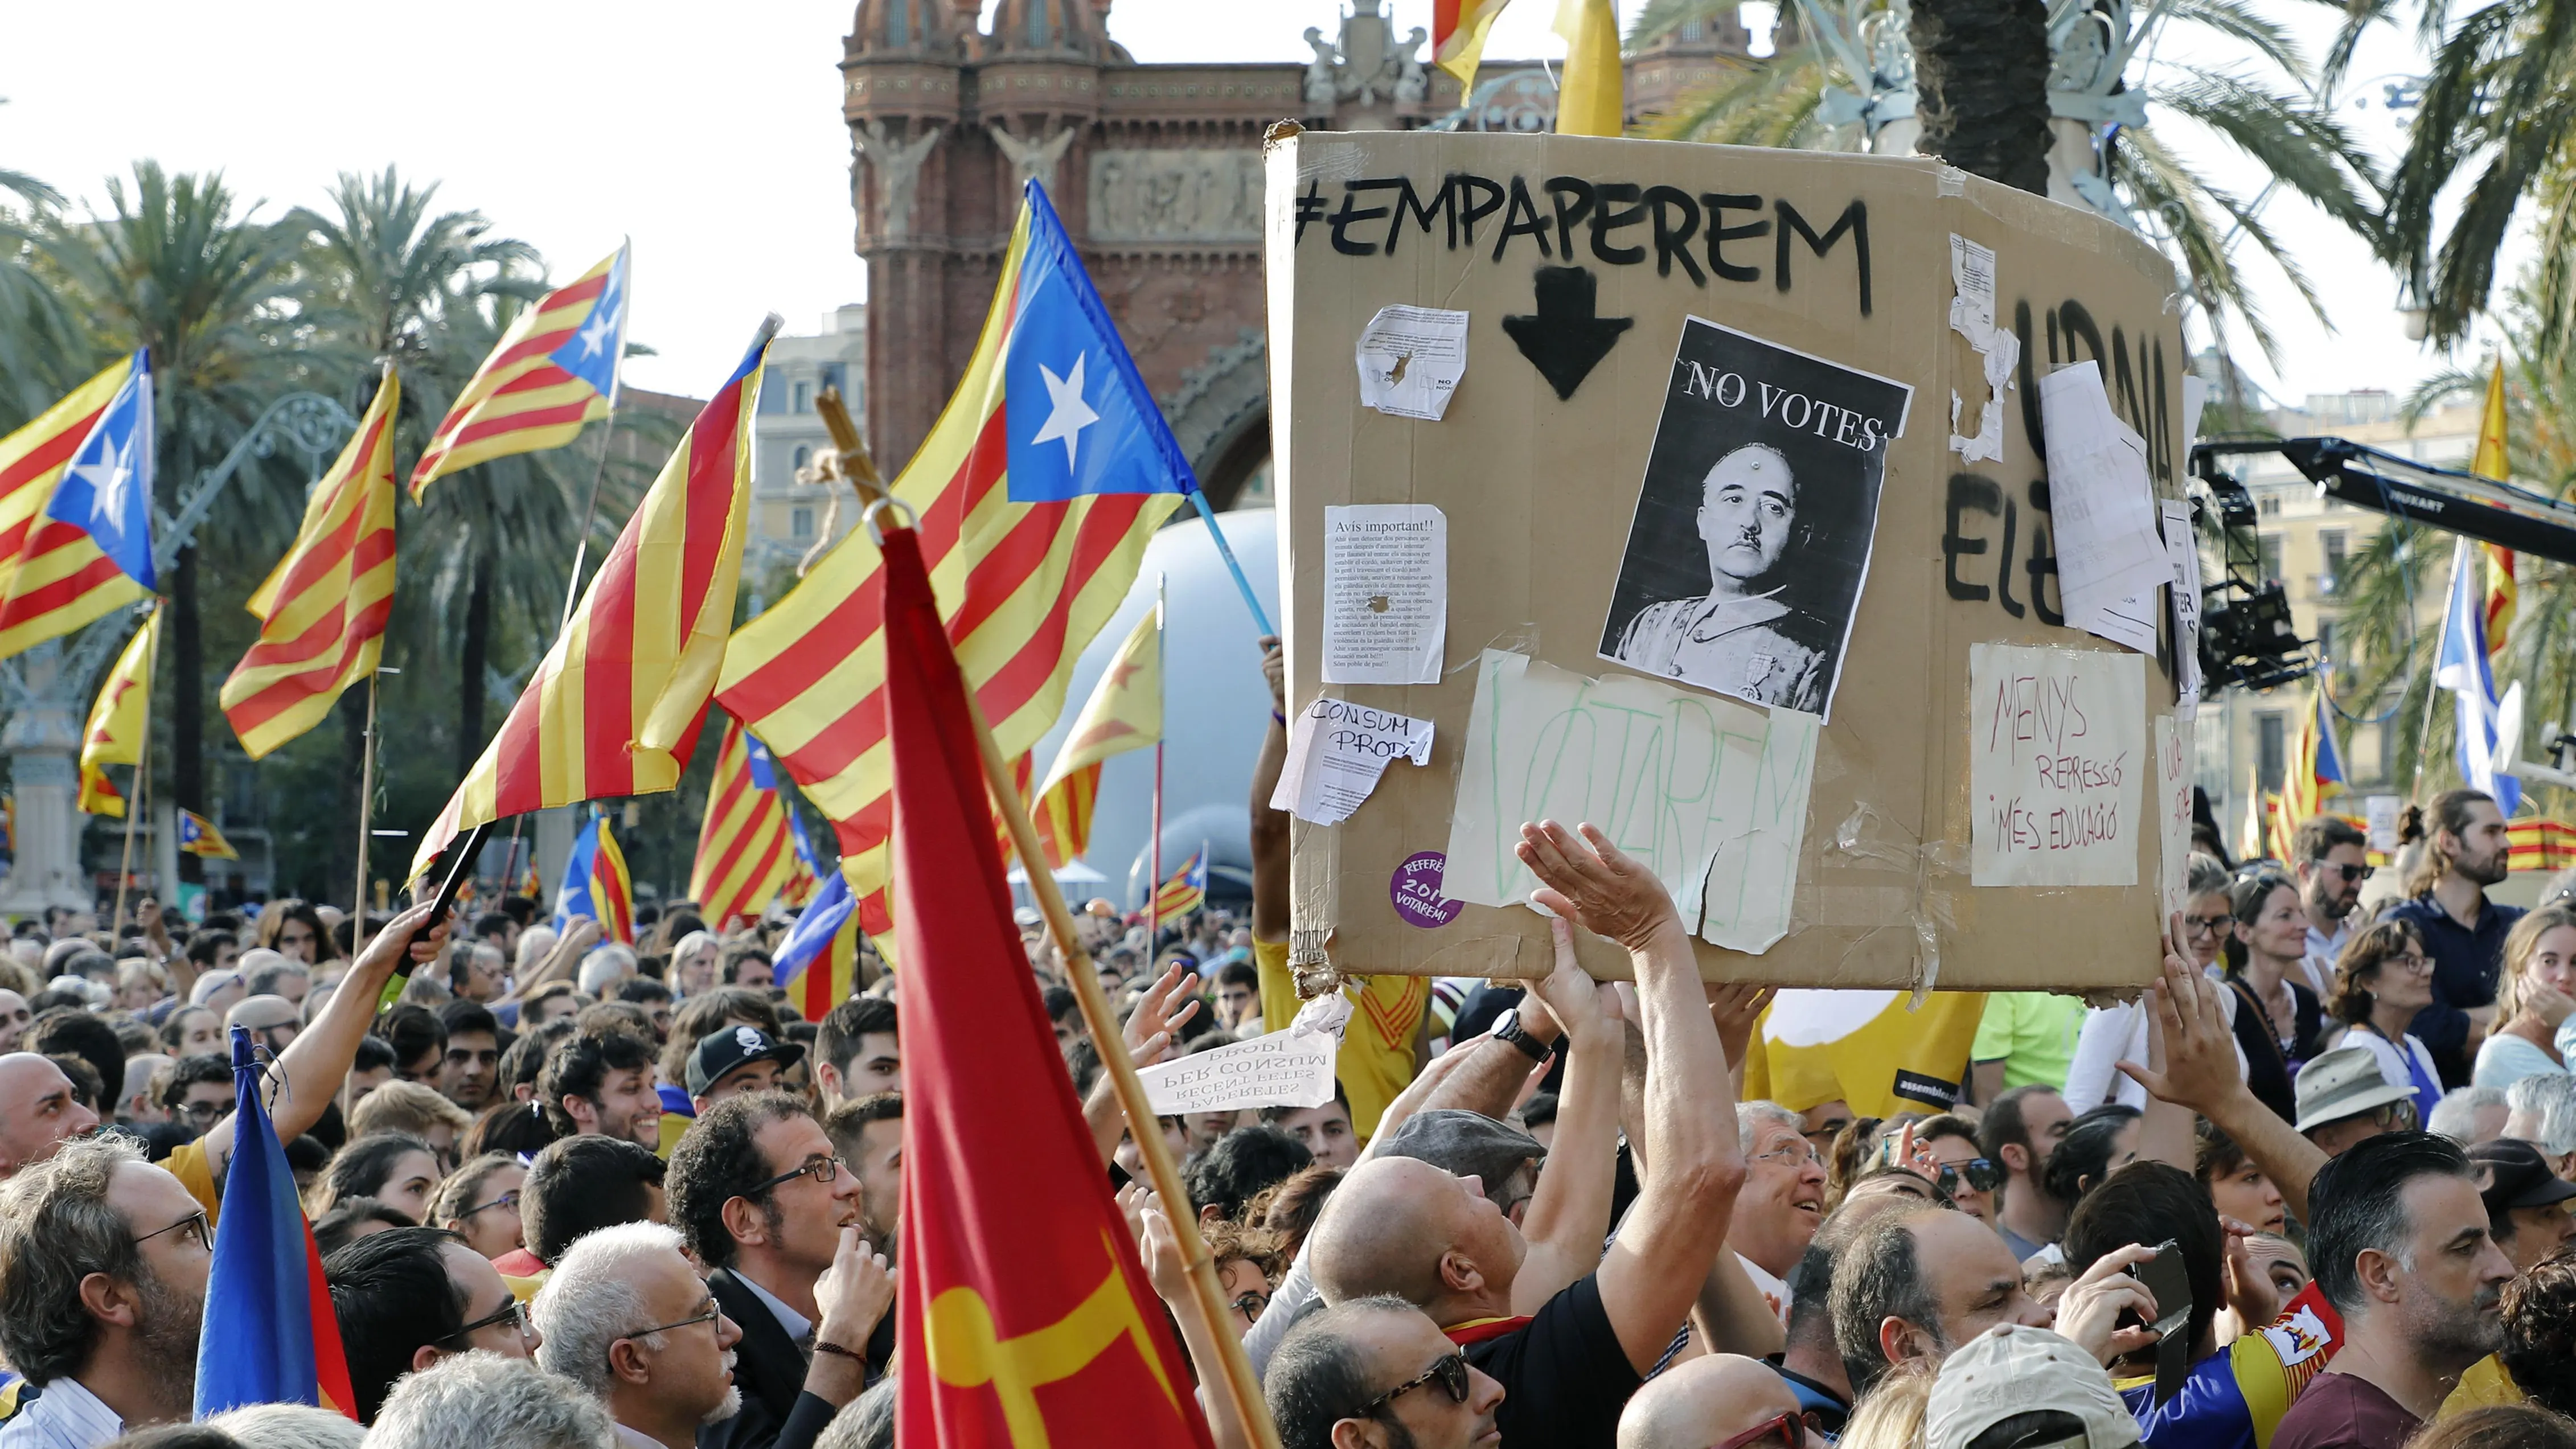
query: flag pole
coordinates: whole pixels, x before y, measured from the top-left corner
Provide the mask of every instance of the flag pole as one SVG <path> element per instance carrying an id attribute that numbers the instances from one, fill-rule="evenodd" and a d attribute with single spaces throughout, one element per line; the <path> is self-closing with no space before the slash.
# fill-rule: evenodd
<path id="1" fill-rule="evenodd" d="M 2429 737 L 2433 722 L 2435 702 L 2440 692 L 2439 675 L 2442 641 L 2448 634 L 2452 597 L 2459 587 L 2459 574 L 2463 561 L 2461 548 L 2455 546 L 2451 581 L 2445 595 L 2445 615 L 2443 629 L 2437 634 L 2433 660 L 2429 662 L 2427 673 L 2427 696 L 2420 726 L 2412 793 L 2419 801 L 2423 799 L 2422 778 L 2429 757 Z"/>
<path id="2" fill-rule="evenodd" d="M 1190 1304 L 1221 1352 L 1223 1391 L 1255 1449 L 1280 1449 L 1280 1441 L 1248 1359 L 1227 1318 L 1228 1308 L 1188 1196 L 1121 1034 L 1121 1028 L 1051 872 L 1030 869 L 1027 874 L 1031 892 L 1056 942 L 1087 1028 L 1111 1079 L 1132 1137 L 1185 1260 L 1191 1287 Z M 964 698 L 973 723 L 988 790 L 1022 860 L 1043 862 L 1044 858 L 1026 808 L 971 688 Z"/>
<path id="3" fill-rule="evenodd" d="M 1159 936 L 1159 894 L 1163 878 L 1161 848 L 1164 820 L 1165 746 L 1167 728 L 1158 728 L 1156 733 L 1151 820 L 1146 965 L 1149 980 L 1154 978 Z M 1156 643 L 1158 692 L 1167 661 L 1164 656 L 1164 609 L 1167 584 L 1166 576 L 1158 574 L 1156 613 Z"/>
<path id="4" fill-rule="evenodd" d="M 1205 525 L 1220 556 L 1226 565 L 1256 623 L 1261 635 L 1275 637 L 1277 632 L 1260 604 L 1202 492 L 1194 485 L 1187 490 L 1187 494 Z"/>
<path id="5" fill-rule="evenodd" d="M 366 718 L 361 741 L 362 749 L 358 827 L 356 892 L 353 898 L 351 959 L 355 959 L 363 950 L 367 937 L 369 857 L 373 779 L 377 734 L 378 672 L 369 671 Z"/>
<path id="6" fill-rule="evenodd" d="M 132 783 L 135 798 L 128 803 L 116 898 L 110 930 L 111 940 L 120 940 L 125 911 L 138 818 L 144 809 L 148 793 L 152 714 L 152 685 L 156 683 L 158 638 L 156 632 L 148 644 L 145 667 L 146 689 Z M 156 624 L 160 602 L 157 598 L 142 627 L 150 630 Z M 166 892 L 170 887 L 165 883 L 161 888 Z"/>
<path id="7" fill-rule="evenodd" d="M 580 596 L 589 535 L 593 526 L 607 462 L 619 413 L 612 388 L 611 403 L 577 542 L 576 554 L 558 627 L 558 634 L 565 628 Z"/>

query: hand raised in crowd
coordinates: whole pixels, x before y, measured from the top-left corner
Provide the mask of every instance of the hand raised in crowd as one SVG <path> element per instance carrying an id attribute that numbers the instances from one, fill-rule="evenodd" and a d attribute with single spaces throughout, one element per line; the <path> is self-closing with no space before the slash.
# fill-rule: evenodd
<path id="1" fill-rule="evenodd" d="M 1760 1017 L 1777 995 L 1776 988 L 1737 982 L 1709 982 L 1704 989 L 1711 1016 L 1730 1067 L 1740 1066 L 1746 1059 L 1752 1034 Z"/>
<path id="2" fill-rule="evenodd" d="M 819 1312 L 817 1338 L 855 1349 L 871 1335 L 891 1305 L 895 1290 L 895 1272 L 884 1255 L 874 1251 L 855 1224 L 842 1227 L 833 1263 L 815 1282 L 815 1299 Z"/>
<path id="3" fill-rule="evenodd" d="M 2126 1060 L 2117 1063 L 2117 1068 L 2158 1098 L 2212 1116 L 2212 1106 L 2245 1087 L 2235 1054 L 2235 1042 L 2220 997 L 2221 989 L 2169 949 L 2160 978 L 2147 986 L 2148 1006 L 2161 1033 L 2164 1059 L 2162 1070 Z"/>
<path id="4" fill-rule="evenodd" d="M 369 994 L 378 991 L 406 957 L 414 967 L 436 961 L 452 927 L 448 918 L 430 922 L 432 903 L 423 901 L 396 915 L 386 927 L 368 940 L 349 973 L 349 981 L 360 984 Z"/>
<path id="5" fill-rule="evenodd" d="M 1623 854 L 1596 826 L 1581 824 L 1579 837 L 1552 820 L 1523 825 L 1516 854 L 1543 884 L 1531 898 L 1558 917 L 1577 921 L 1594 934 L 1616 941 L 1632 951 L 1642 951 L 1662 933 L 1682 929 L 1679 914 L 1663 884 L 1643 864 Z"/>
<path id="6" fill-rule="evenodd" d="M 1559 1025 L 1570 1048 L 1598 1044 L 1619 1045 L 1621 1029 L 1616 998 L 1604 984 L 1596 983 L 1575 958 L 1570 924 L 1561 917 L 1550 922 L 1555 968 L 1535 985 L 1534 993 Z"/>
<path id="7" fill-rule="evenodd" d="M 1144 1228 L 1142 1214 L 1142 1203 L 1152 1190 L 1141 1181 L 1134 1181 L 1114 1193 L 1114 1200 L 1127 1225 L 1130 1236 L 1139 1240 L 1141 1253 L 1141 1241 Z"/>
<path id="8" fill-rule="evenodd" d="M 1138 1200 L 1138 1247 L 1150 1282 L 1158 1295 L 1168 1303 L 1181 1303 L 1190 1296 L 1188 1267 L 1173 1225 L 1154 1194 L 1147 1190 Z"/>
<path id="9" fill-rule="evenodd" d="M 1169 1054 L 1181 1028 L 1199 1014 L 1202 1002 L 1196 991 L 1197 972 L 1175 963 L 1143 994 L 1122 1033 L 1134 1064 L 1140 1068 L 1158 1063 Z"/>
<path id="10" fill-rule="evenodd" d="M 2065 1290 L 2057 1305 L 2055 1330 L 2106 1365 L 2121 1357 L 2156 1343 L 2156 1334 L 2145 1328 L 2123 1328 L 2118 1325 L 2123 1314 L 2134 1312 L 2142 1322 L 2152 1324 L 2159 1316 L 2153 1294 L 2144 1283 L 2128 1274 L 2127 1268 L 2158 1256 L 2155 1248 L 2134 1244 L 2103 1255 Z"/>
<path id="11" fill-rule="evenodd" d="M 2271 1323 L 2280 1313 L 2281 1293 L 2262 1263 L 2255 1261 L 2248 1249 L 2248 1240 L 2258 1229 L 2232 1217 L 2221 1215 L 2219 1221 L 2226 1240 L 2222 1279 L 2224 1305 L 2235 1317 L 2241 1332 L 2253 1332 Z"/>
<path id="12" fill-rule="evenodd" d="M 1285 714 L 1285 670 L 1284 647 L 1278 637 L 1264 635 L 1258 642 L 1263 651 L 1262 670 L 1273 700 L 1274 710 Z"/>

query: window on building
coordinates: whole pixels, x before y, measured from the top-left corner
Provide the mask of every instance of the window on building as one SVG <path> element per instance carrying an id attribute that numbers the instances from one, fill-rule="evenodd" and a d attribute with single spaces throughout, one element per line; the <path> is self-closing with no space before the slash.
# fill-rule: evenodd
<path id="1" fill-rule="evenodd" d="M 810 381 L 796 381 L 791 387 L 791 411 L 798 414 L 811 413 L 814 388 Z"/>
<path id="2" fill-rule="evenodd" d="M 809 507 L 796 507 L 791 512 L 791 536 L 800 540 L 809 539 L 814 535 L 814 519 L 813 510 Z"/>
<path id="3" fill-rule="evenodd" d="M 2338 591 L 2346 564 L 2347 552 L 2347 534 L 2339 529 L 2320 533 L 2320 541 L 2323 557 L 2323 571 L 2320 577 L 2320 593 L 2331 594 Z"/>
<path id="4" fill-rule="evenodd" d="M 846 368 L 841 362 L 823 364 L 821 379 L 822 386 L 833 390 L 847 406 L 851 401 Z"/>
<path id="5" fill-rule="evenodd" d="M 2338 647 L 2339 643 L 2337 621 L 2330 619 L 2320 619 L 2317 625 L 2315 646 L 2318 662 L 2323 667 L 2335 667 L 2342 662 Z"/>
<path id="6" fill-rule="evenodd" d="M 800 445 L 794 448 L 792 455 L 792 466 L 799 474 L 809 467 L 813 451 L 810 446 Z"/>
<path id="7" fill-rule="evenodd" d="M 2278 790 L 2286 769 L 2286 715 L 2276 712 L 2268 712 L 2257 716 L 2257 784 L 2264 790 Z"/>
<path id="8" fill-rule="evenodd" d="M 2259 565 L 2263 582 L 2277 583 L 2282 581 L 2284 572 L 2282 555 L 2283 543 L 2281 536 L 2276 534 L 2262 534 L 2258 538 Z"/>
<path id="9" fill-rule="evenodd" d="M 2258 514 L 2264 517 L 2278 517 L 2281 511 L 2281 500 L 2277 491 L 2267 490 L 2258 496 Z"/>
<path id="10" fill-rule="evenodd" d="M 1679 38 L 1685 43 L 1698 42 L 1703 38 L 1703 20 L 1692 19 L 1682 22 Z"/>

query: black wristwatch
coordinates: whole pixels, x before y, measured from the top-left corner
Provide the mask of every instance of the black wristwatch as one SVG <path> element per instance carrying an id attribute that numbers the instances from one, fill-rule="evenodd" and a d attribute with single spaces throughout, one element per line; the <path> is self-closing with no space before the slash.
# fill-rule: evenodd
<path id="1" fill-rule="evenodd" d="M 1491 1035 L 1497 1039 L 1509 1043 L 1530 1057 L 1533 1062 L 1544 1062 L 1549 1058 L 1552 1048 L 1523 1029 L 1519 1023 L 1517 1006 L 1504 1009 L 1495 1019 Z"/>

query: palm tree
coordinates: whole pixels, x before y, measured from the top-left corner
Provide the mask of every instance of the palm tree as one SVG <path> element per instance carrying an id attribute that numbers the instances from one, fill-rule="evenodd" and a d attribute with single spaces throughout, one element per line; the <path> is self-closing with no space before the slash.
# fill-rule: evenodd
<path id="1" fill-rule="evenodd" d="M 2048 78 L 2050 73 L 2049 8 L 2044 0 L 1915 0 L 1909 27 L 1916 65 L 1917 112 L 1923 126 L 1917 150 L 1942 157 L 1970 173 L 2038 194 L 2047 193 L 2051 136 Z"/>
<path id="2" fill-rule="evenodd" d="M 106 208 L 77 221 L 51 206 L 0 221 L 0 244 L 15 244 L 32 275 L 82 321 L 92 361 L 127 349 L 148 348 L 154 372 L 164 505 L 223 453 L 268 401 L 296 379 L 301 366 L 280 343 L 292 311 L 286 286 L 291 238 L 277 227 L 254 220 L 259 203 L 243 204 L 218 176 L 171 175 L 153 161 L 136 163 L 130 192 L 121 177 L 105 181 Z M 180 551 L 168 585 L 172 602 L 173 788 L 179 804 L 205 807 L 204 724 L 209 695 L 200 606 L 199 554 L 211 546 L 230 553 L 283 517 L 290 528 L 303 483 L 280 468 L 247 467 L 193 545 Z"/>
<path id="3" fill-rule="evenodd" d="M 2236 326 L 2279 361 L 2234 245 L 2240 235 L 2273 262 L 2322 318 L 2321 302 L 2295 259 L 2261 217 L 2262 197 L 2245 198 L 2211 182 L 2167 138 L 2172 131 L 2221 140 L 2261 162 L 2275 180 L 2361 235 L 2375 236 L 2379 177 L 2367 154 L 2320 100 L 2319 79 L 2285 29 L 2236 0 L 2166 0 L 2164 16 L 2237 41 L 2269 79 L 2224 69 L 2151 74 L 2143 84 L 2151 115 L 2170 124 L 2121 131 L 2109 155 L 2114 194 L 2184 272 L 2222 354 Z M 1829 89 L 1870 89 L 1823 37 L 1831 21 L 1814 11 L 1821 0 L 1801 0 L 1789 14 L 1815 18 L 1781 30 L 1787 41 L 1772 58 L 1739 62 L 1734 74 L 1653 122 L 1648 133 L 1664 139 L 1852 150 L 1864 143 L 1855 126 L 1831 124 L 1824 100 Z M 2006 75 L 1967 76 L 1936 94 L 1932 73 L 1940 65 L 1974 70 L 1969 57 L 1947 54 L 1980 33 L 1998 41 L 2025 34 L 2020 22 L 2000 15 L 1961 17 L 1959 0 L 1949 0 L 1930 22 L 1918 0 L 1910 24 L 1924 132 L 1917 149 L 2034 191 L 2029 172 L 2028 100 L 2046 120 L 2046 65 L 2035 79 L 2012 67 L 2011 87 L 1986 83 Z M 1736 0 L 1651 0 L 1627 37 L 1632 48 L 1645 46 L 1689 22 L 1732 9 Z M 1838 6 L 1848 20 L 1890 12 L 1889 0 L 1859 0 Z"/>

